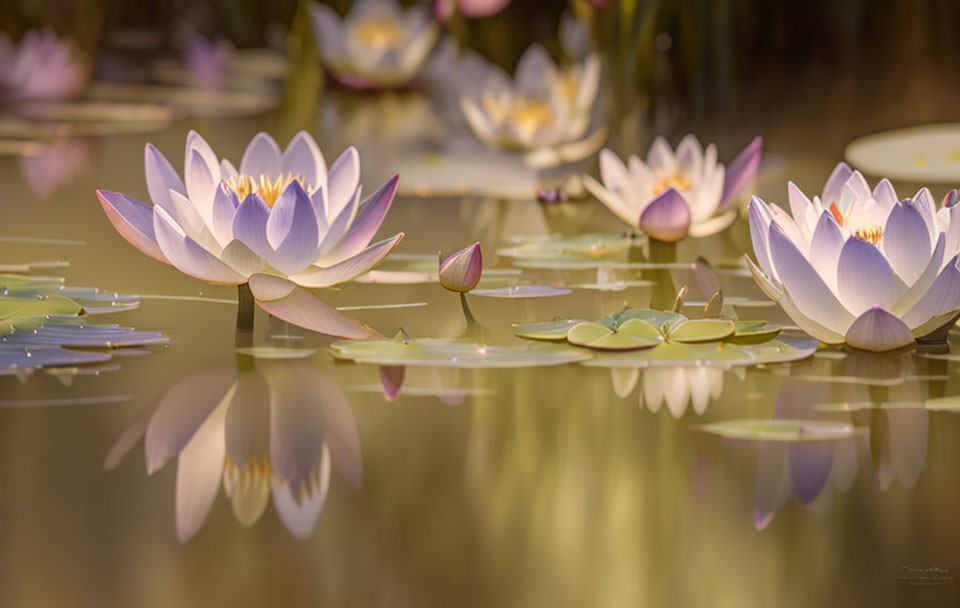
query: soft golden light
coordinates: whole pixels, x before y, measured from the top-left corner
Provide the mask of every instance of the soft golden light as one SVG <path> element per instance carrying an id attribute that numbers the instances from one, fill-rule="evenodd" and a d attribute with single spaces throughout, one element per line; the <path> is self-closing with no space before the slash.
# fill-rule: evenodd
<path id="1" fill-rule="evenodd" d="M 674 171 L 673 173 L 667 174 L 658 174 L 653 190 L 653 195 L 658 195 L 671 187 L 673 187 L 680 191 L 685 191 L 690 189 L 692 185 L 690 179 L 678 172 Z"/>
<path id="2" fill-rule="evenodd" d="M 400 40 L 401 30 L 399 23 L 393 19 L 366 19 L 356 24 L 352 31 L 353 35 L 357 41 L 365 45 L 377 47 L 393 46 Z"/>
<path id="3" fill-rule="evenodd" d="M 244 175 L 233 176 L 226 180 L 226 184 L 235 192 L 241 201 L 251 194 L 257 193 L 268 207 L 272 207 L 281 193 L 294 181 L 298 182 L 308 194 L 312 194 L 315 188 L 306 182 L 302 175 L 289 174 L 282 174 L 273 180 L 263 175 L 255 177 Z"/>

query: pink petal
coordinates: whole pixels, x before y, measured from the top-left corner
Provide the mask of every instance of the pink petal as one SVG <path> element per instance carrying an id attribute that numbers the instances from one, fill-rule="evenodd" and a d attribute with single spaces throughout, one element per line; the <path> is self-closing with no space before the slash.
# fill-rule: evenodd
<path id="1" fill-rule="evenodd" d="M 475 288 L 479 281 L 482 273 L 482 252 L 479 240 L 478 242 L 450 256 L 439 264 L 439 280 L 442 286 L 449 290 L 459 292 L 467 292 Z"/>
<path id="2" fill-rule="evenodd" d="M 729 165 L 726 171 L 720 206 L 721 209 L 731 202 L 741 189 L 754 178 L 760 166 L 763 144 L 762 138 L 757 136 L 747 145 Z"/>
<path id="3" fill-rule="evenodd" d="M 641 213 L 639 224 L 640 229 L 649 236 L 655 239 L 668 242 L 674 242 L 683 239 L 687 234 L 690 226 L 691 216 L 689 207 L 682 195 L 675 188 L 670 187 L 651 201 Z"/>
<path id="4" fill-rule="evenodd" d="M 324 255 L 324 263 L 328 265 L 335 264 L 352 257 L 363 250 L 369 243 L 380 227 L 393 202 L 397 188 L 399 176 L 395 176 L 358 207 L 357 215 L 347 231 L 330 251 Z"/>
<path id="5" fill-rule="evenodd" d="M 389 255 L 399 244 L 404 236 L 404 232 L 393 237 L 372 245 L 355 256 L 329 267 L 313 270 L 290 276 L 291 280 L 302 286 L 313 288 L 328 287 L 349 281 L 373 268 Z"/>
<path id="6" fill-rule="evenodd" d="M 171 264 L 160 248 L 156 240 L 153 224 L 153 211 L 151 206 L 123 194 L 105 190 L 98 190 L 97 195 L 102 207 L 113 225 L 120 235 L 136 248 L 156 260 Z"/>
<path id="7" fill-rule="evenodd" d="M 382 365 L 379 369 L 379 375 L 384 394 L 387 401 L 394 401 L 398 396 L 402 387 L 405 374 L 405 366 L 392 366 Z"/>

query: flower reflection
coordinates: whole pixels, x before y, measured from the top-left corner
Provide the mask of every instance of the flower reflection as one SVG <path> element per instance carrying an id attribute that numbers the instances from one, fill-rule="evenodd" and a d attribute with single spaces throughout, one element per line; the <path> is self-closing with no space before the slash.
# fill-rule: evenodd
<path id="1" fill-rule="evenodd" d="M 339 336 L 359 338 L 377 336 L 373 330 L 341 314 L 304 288 L 330 287 L 350 280 L 364 273 L 388 256 L 403 238 L 403 234 L 369 245 L 392 204 L 399 176 L 395 176 L 361 204 L 359 153 L 349 147 L 328 170 L 323 155 L 313 138 L 301 130 L 283 152 L 273 138 L 261 131 L 249 144 L 237 169 L 228 160 L 219 160 L 207 142 L 193 130 L 187 137 L 184 180 L 157 149 L 148 143 L 145 152 L 145 173 L 152 206 L 120 193 L 103 190 L 97 192 L 102 207 L 118 232 L 142 252 L 191 276 L 214 283 L 247 285 L 260 307 L 275 316 L 308 329 Z"/>
<path id="2" fill-rule="evenodd" d="M 669 413 L 675 418 L 680 419 L 690 405 L 697 416 L 703 415 L 711 401 L 719 399 L 722 393 L 724 369 L 719 367 L 701 366 L 653 367 L 642 370 L 642 381 L 639 396 L 639 404 L 641 408 L 645 407 L 652 413 L 657 413 L 665 402 Z M 615 393 L 621 397 L 625 397 L 631 393 L 641 374 L 641 370 L 636 368 L 611 368 L 611 376 Z"/>
<path id="3" fill-rule="evenodd" d="M 395 0 L 359 0 L 352 5 L 349 13 L 342 19 L 329 7 L 316 2 L 309 4 L 321 60 L 338 81 L 352 88 L 361 89 L 377 89 L 401 87 L 410 83 L 419 73 L 436 42 L 440 30 L 424 6 L 415 6 L 404 11 Z"/>
<path id="4" fill-rule="evenodd" d="M 42 201 L 48 199 L 63 186 L 68 185 L 90 168 L 91 154 L 90 144 L 86 140 L 74 138 L 57 140 L 47 144 L 41 144 L 19 157 L 20 171 L 29 188 L 36 198 Z"/>
<path id="5" fill-rule="evenodd" d="M 307 359 L 256 359 L 252 365 L 241 356 L 244 367 L 236 371 L 221 369 L 208 370 L 181 379 L 150 409 L 121 435 L 105 460 L 105 469 L 112 470 L 139 439 L 144 438 L 147 472 L 152 474 L 177 457 L 175 512 L 177 538 L 183 543 L 193 537 L 205 523 L 221 485 L 240 524 L 250 527 L 261 518 L 272 495 L 275 510 L 292 535 L 303 540 L 311 534 L 324 507 L 330 481 L 331 462 L 353 486 L 360 487 L 362 474 L 359 439 L 352 411 L 341 389 Z"/>
<path id="6" fill-rule="evenodd" d="M 592 53 L 583 62 L 560 69 L 541 46 L 533 45 L 520 58 L 513 81 L 499 68 L 481 61 L 461 62 L 461 66 L 471 66 L 474 72 L 467 83 L 467 94 L 460 98 L 460 106 L 466 119 L 476 136 L 488 145 L 525 151 L 527 165 L 548 167 L 579 160 L 595 152 L 602 144 L 605 134 L 602 129 L 584 138 L 589 128 L 600 82 L 600 57 Z"/>
<path id="7" fill-rule="evenodd" d="M 0 99 L 6 101 L 45 100 L 60 100 L 76 96 L 86 83 L 87 67 L 72 43 L 59 37 L 49 25 L 40 30 L 28 30 L 18 43 L 13 42 L 5 32 L 0 32 L 0 65 L 4 66 L 0 76 Z"/>

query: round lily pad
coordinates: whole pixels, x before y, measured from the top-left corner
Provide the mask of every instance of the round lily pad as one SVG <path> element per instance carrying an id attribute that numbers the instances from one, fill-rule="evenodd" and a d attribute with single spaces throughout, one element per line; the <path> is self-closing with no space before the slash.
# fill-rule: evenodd
<path id="1" fill-rule="evenodd" d="M 570 329 L 567 335 L 567 340 L 572 344 L 598 350 L 622 351 L 649 348 L 659 345 L 662 340 L 659 330 L 648 322 L 637 319 L 632 319 L 612 328 L 600 323 L 590 322 L 579 323 Z"/>
<path id="2" fill-rule="evenodd" d="M 568 320 L 523 324 L 513 324 L 513 331 L 514 335 L 524 338 L 540 340 L 566 340 L 568 332 L 572 327 L 585 321 L 578 319 L 566 319 Z"/>
<path id="3" fill-rule="evenodd" d="M 699 319 L 695 320 L 689 320 L 678 323 L 672 327 L 668 335 L 670 341 L 687 343 L 710 342 L 719 341 L 732 336 L 735 332 L 735 327 L 733 321 L 716 319 Z"/>
<path id="4" fill-rule="evenodd" d="M 603 353 L 582 364 L 589 367 L 628 368 L 691 366 L 700 365 L 726 367 L 752 364 L 754 360 L 752 355 L 742 346 L 720 342 L 704 343 L 667 342 L 661 343 L 654 348 L 617 353 Z"/>
<path id="5" fill-rule="evenodd" d="M 334 356 L 362 363 L 411 366 L 481 368 L 515 368 L 557 365 L 587 360 L 592 357 L 591 352 L 564 344 L 539 343 L 522 346 L 493 346 L 458 340 L 425 338 L 421 339 L 397 340 L 337 341 L 331 345 Z"/>
<path id="6" fill-rule="evenodd" d="M 775 442 L 829 441 L 842 439 L 865 433 L 865 429 L 844 422 L 832 421 L 773 419 L 743 419 L 710 423 L 699 426 L 700 430 L 728 438 L 754 441 Z"/>

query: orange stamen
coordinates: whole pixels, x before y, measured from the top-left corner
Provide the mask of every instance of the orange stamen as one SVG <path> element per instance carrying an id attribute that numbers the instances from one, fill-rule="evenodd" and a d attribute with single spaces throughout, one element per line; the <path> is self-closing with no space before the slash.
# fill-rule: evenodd
<path id="1" fill-rule="evenodd" d="M 830 205 L 829 210 L 841 228 L 844 224 L 844 218 L 837 205 L 835 201 Z"/>

